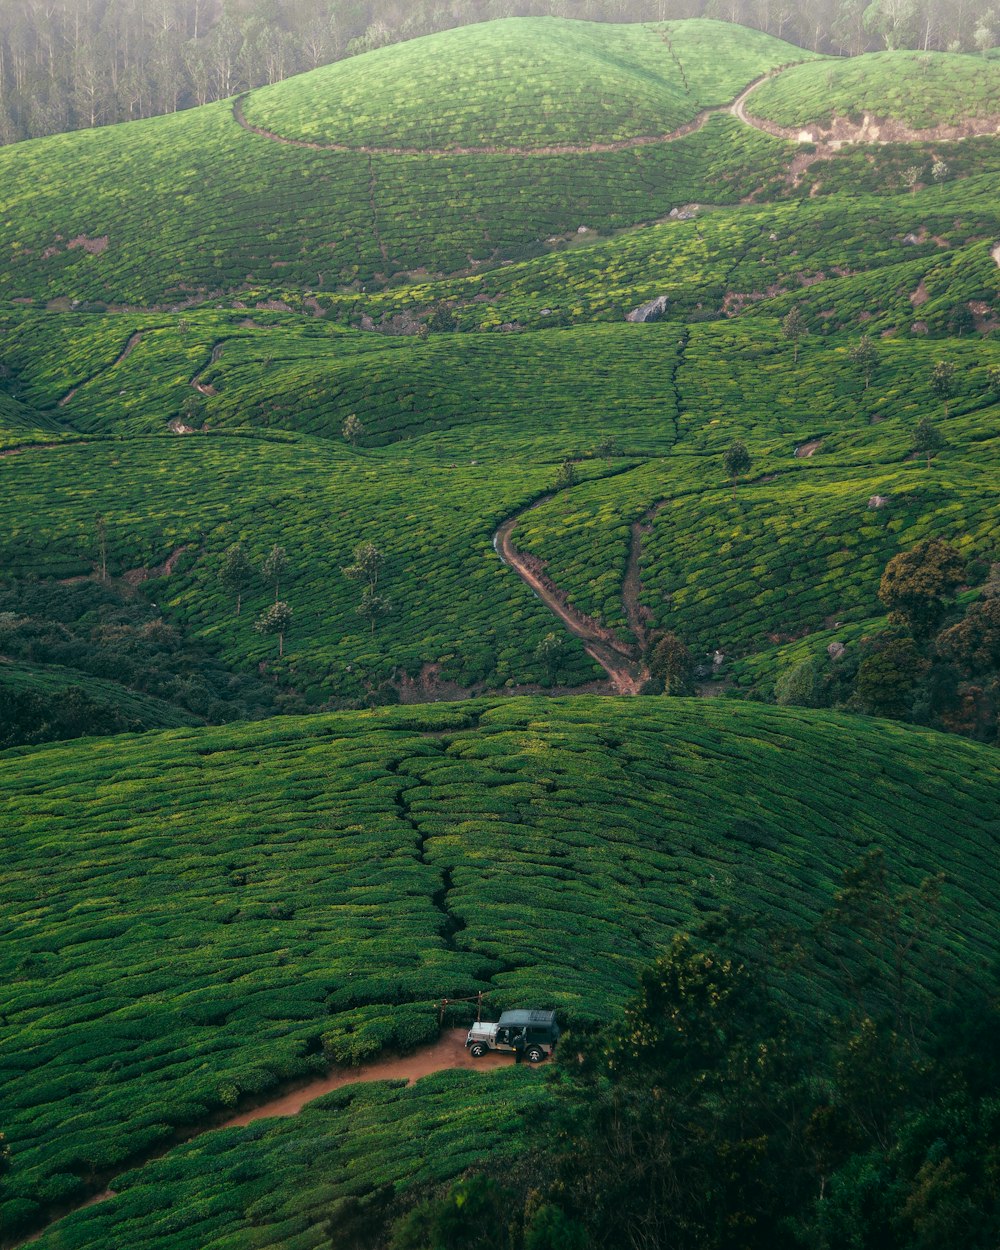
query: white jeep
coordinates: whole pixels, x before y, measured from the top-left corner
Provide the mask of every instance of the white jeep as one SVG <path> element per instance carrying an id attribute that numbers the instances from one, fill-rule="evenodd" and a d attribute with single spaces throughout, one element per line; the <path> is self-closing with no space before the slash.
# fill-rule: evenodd
<path id="1" fill-rule="evenodd" d="M 518 1010 L 503 1013 L 498 1023 L 479 1022 L 471 1026 L 465 1044 L 473 1057 L 480 1057 L 490 1050 L 520 1054 L 531 1063 L 536 1063 L 552 1054 L 558 1041 L 559 1031 L 554 1011 Z"/>

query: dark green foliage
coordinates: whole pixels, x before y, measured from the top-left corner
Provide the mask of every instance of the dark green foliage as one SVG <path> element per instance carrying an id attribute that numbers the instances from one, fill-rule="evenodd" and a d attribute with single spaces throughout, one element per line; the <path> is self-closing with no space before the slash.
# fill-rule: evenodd
<path id="1" fill-rule="evenodd" d="M 745 443 L 739 440 L 734 440 L 726 450 L 723 456 L 723 467 L 726 474 L 732 481 L 734 498 L 736 489 L 736 482 L 739 477 L 749 472 L 752 462 L 750 455 Z"/>
<path id="2" fill-rule="evenodd" d="M 895 619 L 904 624 L 917 636 L 927 636 L 940 621 L 949 601 L 966 576 L 966 560 L 955 547 L 938 539 L 926 540 L 910 550 L 898 554 L 887 564 L 879 586 L 879 598 L 890 614 L 890 620 Z"/>
<path id="3" fill-rule="evenodd" d="M 9 711 L 4 746 L 61 737 L 188 724 L 206 720 L 221 722 L 273 714 L 279 706 L 273 689 L 252 674 L 237 674 L 221 660 L 216 650 L 193 640 L 187 632 L 164 620 L 157 607 L 120 584 L 81 580 L 65 584 L 42 580 L 15 580 L 0 588 L 0 653 L 17 664 L 0 667 L 0 685 Z M 62 702 L 68 688 L 78 691 L 64 706 Z"/>
<path id="4" fill-rule="evenodd" d="M 693 693 L 694 681 L 694 659 L 689 649 L 678 635 L 669 631 L 656 640 L 650 653 L 648 666 L 652 677 L 662 682 L 664 693 L 670 695 L 685 695 Z"/>
<path id="5" fill-rule="evenodd" d="M 935 932 L 941 916 L 940 880 L 926 879 L 916 891 L 898 891 L 876 851 L 849 868 L 818 925 L 772 932 L 773 945 L 751 963 L 743 958 L 746 932 L 761 919 L 720 914 L 705 921 L 697 939 L 678 934 L 665 954 L 639 976 L 639 992 L 617 1020 L 596 1035 L 567 1038 L 552 1077 L 555 1111 L 529 1138 L 533 1147 L 518 1169 L 496 1170 L 490 1193 L 503 1184 L 505 1199 L 494 1219 L 498 1244 L 531 1247 L 530 1231 L 544 1210 L 549 1227 L 565 1226 L 573 1245 L 613 1250 L 623 1247 L 688 1250 L 854 1246 L 910 1250 L 932 1245 L 990 1247 L 1000 1228 L 995 1172 L 997 1164 L 996 1047 L 991 1031 L 1000 1023 L 1000 981 L 977 975 L 960 989 L 958 1010 L 925 999 L 913 977 L 921 963 L 938 957 Z M 792 964 L 806 976 L 833 968 L 843 991 L 844 1009 L 832 1017 L 804 1016 L 777 991 Z M 445 1198 L 417 1209 L 423 1217 L 452 1210 L 468 1184 L 491 1185 L 481 1176 L 454 1186 Z M 453 1244 L 431 1238 L 396 1243 L 426 1247 Z"/>
<path id="6" fill-rule="evenodd" d="M 919 455 L 926 456 L 927 466 L 930 469 L 932 457 L 947 446 L 947 440 L 938 428 L 929 418 L 923 417 L 917 424 L 914 432 L 913 451 Z"/>

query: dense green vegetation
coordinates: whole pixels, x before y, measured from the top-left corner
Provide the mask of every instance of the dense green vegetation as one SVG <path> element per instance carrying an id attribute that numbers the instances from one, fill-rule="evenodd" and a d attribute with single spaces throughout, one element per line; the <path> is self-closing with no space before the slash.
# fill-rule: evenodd
<path id="1" fill-rule="evenodd" d="M 245 96 L 245 121 L 294 140 L 281 143 L 246 129 L 230 101 L 133 125 L 35 141 L 0 153 L 0 742 L 3 803 L 1 1125 L 13 1152 L 0 1187 L 4 1238 L 25 1233 L 114 1180 L 115 1199 L 69 1218 L 43 1246 L 236 1248 L 334 1245 L 352 1197 L 384 1204 L 389 1217 L 497 1149 L 504 1170 L 549 1093 L 532 1073 L 440 1076 L 410 1091 L 386 1086 L 336 1095 L 295 1123 L 255 1125 L 171 1149 L 182 1135 L 283 1084 L 436 1036 L 436 1000 L 488 991 L 491 1008 L 552 1004 L 583 1034 L 622 1009 L 638 976 L 681 933 L 741 913 L 740 959 L 762 963 L 778 927 L 813 934 L 846 870 L 880 846 L 895 891 L 943 871 L 935 956 L 915 959 L 913 1000 L 926 1005 L 997 958 L 996 754 L 987 747 L 837 709 L 915 720 L 994 743 L 1000 697 L 996 459 L 1000 397 L 999 139 L 811 151 L 747 126 L 723 107 L 768 68 L 810 56 L 769 37 L 706 21 L 637 27 L 520 18 L 384 49 Z M 872 97 L 846 103 L 856 65 L 816 61 L 760 88 L 808 119 L 816 83 L 831 111 L 905 112 L 918 99 L 944 124 L 988 107 L 994 61 L 952 57 L 938 95 L 939 60 L 870 58 Z M 517 519 L 509 538 L 539 582 L 630 651 L 639 701 L 597 700 L 605 671 L 493 548 L 498 527 Z M 775 1009 L 791 1020 L 843 1017 L 856 955 L 831 945 L 828 959 L 774 970 Z M 941 602 L 917 605 L 892 579 L 917 550 L 942 557 Z M 863 1143 L 852 1166 L 909 1194 L 911 1156 L 872 1159 Z M 808 1096 L 838 1097 L 825 1053 Z M 659 324 L 630 324 L 625 314 L 662 296 Z M 732 694 L 712 703 L 654 697 L 659 690 Z M 917 1142 L 909 1086 L 898 1141 Z M 672 142 L 631 143 L 697 119 Z M 882 5 L 868 25 L 898 44 Z M 168 1148 L 168 1156 L 123 1178 L 118 1172 Z M 507 698 L 570 691 L 572 700 Z"/>
<path id="2" fill-rule="evenodd" d="M 436 149 L 489 146 L 535 148 L 561 144 L 600 143 L 667 134 L 695 117 L 700 109 L 729 102 L 745 84 L 775 66 L 802 56 L 798 49 L 765 35 L 714 22 L 685 22 L 676 27 L 600 26 L 556 20 L 519 19 L 486 26 L 468 27 L 389 49 L 252 93 L 242 106 L 248 123 L 288 138 L 358 147 Z M 442 99 L 442 58 L 450 66 L 446 97 Z M 510 98 L 501 111 L 496 102 L 509 94 Z"/>
<path id="3" fill-rule="evenodd" d="M 758 87 L 748 105 L 751 114 L 789 127 L 817 123 L 828 124 L 836 116 L 860 121 L 863 114 L 875 119 L 894 119 L 920 130 L 942 125 L 960 125 L 968 119 L 1000 118 L 1000 62 L 947 53 L 901 51 L 879 53 L 832 62 L 815 62 L 793 67 Z"/>
<path id="4" fill-rule="evenodd" d="M 947 873 L 940 939 L 956 955 L 985 960 L 998 954 L 992 914 L 997 892 L 992 823 L 998 777 L 994 753 L 953 739 L 820 713 L 689 701 L 578 701 L 479 703 L 171 733 L 8 755 L 0 764 L 9 823 L 5 849 L 5 1070 L 19 1078 L 5 1100 L 13 1169 L 5 1182 L 10 1222 L 87 1192 L 89 1176 L 117 1168 L 213 1111 L 286 1078 L 425 1038 L 437 1029 L 432 1000 L 488 987 L 494 1006 L 549 1000 L 579 1023 L 595 1020 L 628 994 L 634 970 L 701 913 L 726 906 L 764 910 L 776 923 L 817 917 L 843 869 L 873 844 L 884 847 L 893 877 L 908 886 L 942 866 Z M 791 978 L 792 999 L 834 1008 L 833 983 Z M 930 964 L 919 975 L 930 992 L 938 974 Z M 63 1100 L 72 1095 L 77 1111 L 67 1121 Z"/>
<path id="5" fill-rule="evenodd" d="M 639 992 L 623 1014 L 594 1037 L 573 1037 L 573 1057 L 557 1061 L 549 1117 L 528 1127 L 528 1149 L 517 1167 L 482 1161 L 455 1185 L 411 1206 L 401 1218 L 378 1190 L 360 1202 L 338 1204 L 331 1225 L 335 1243 L 353 1245 L 351 1231 L 364 1218 L 367 1250 L 459 1250 L 485 1221 L 504 1250 L 613 1250 L 668 1244 L 680 1250 L 758 1250 L 876 1245 L 887 1250 L 909 1250 L 931 1242 L 942 1250 L 992 1250 L 1000 1225 L 996 1185 L 998 1056 L 994 1036 L 1000 1021 L 1000 985 L 995 972 L 957 990 L 958 1002 L 943 1010 L 914 991 L 909 973 L 934 944 L 935 884 L 930 878 L 919 892 L 894 893 L 876 855 L 850 869 L 820 925 L 780 935 L 769 958 L 742 959 L 740 923 L 706 922 L 713 940 L 680 937 L 640 978 Z M 819 1028 L 786 1010 L 772 987 L 790 961 L 825 969 L 864 934 L 865 979 L 843 972 L 851 1007 Z"/>

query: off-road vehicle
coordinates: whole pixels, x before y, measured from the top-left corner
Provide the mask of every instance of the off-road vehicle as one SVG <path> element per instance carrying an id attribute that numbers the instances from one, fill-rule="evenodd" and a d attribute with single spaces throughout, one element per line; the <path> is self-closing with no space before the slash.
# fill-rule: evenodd
<path id="1" fill-rule="evenodd" d="M 479 1058 L 489 1050 L 513 1053 L 521 1053 L 529 1062 L 536 1063 L 553 1053 L 559 1037 L 555 1011 L 525 1010 L 503 1012 L 498 1023 L 478 1022 L 471 1027 L 465 1043 L 472 1056 Z"/>

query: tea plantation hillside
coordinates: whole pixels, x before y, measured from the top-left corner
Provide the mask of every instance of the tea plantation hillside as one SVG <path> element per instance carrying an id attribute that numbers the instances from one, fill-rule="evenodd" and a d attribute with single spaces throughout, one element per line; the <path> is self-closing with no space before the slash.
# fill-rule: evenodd
<path id="1" fill-rule="evenodd" d="M 943 869 L 945 902 L 933 952 L 920 956 L 918 979 L 936 993 L 954 957 L 973 975 L 1000 952 L 994 918 L 1000 895 L 995 817 L 1000 773 L 993 751 L 921 731 L 826 714 L 692 701 L 576 699 L 469 703 L 166 733 L 6 754 L 0 762 L 6 812 L 3 883 L 5 1015 L 5 1123 L 13 1166 L 5 1184 L 5 1229 L 27 1228 L 49 1208 L 80 1197 L 187 1126 L 287 1079 L 426 1039 L 437 1031 L 435 1000 L 489 991 L 491 1007 L 545 1001 L 584 1027 L 627 997 L 637 967 L 708 912 L 728 906 L 781 923 L 810 922 L 829 903 L 841 873 L 871 847 L 883 847 L 894 882 L 906 886 Z M 315 1244 L 291 1240 L 319 1218 L 314 1200 L 299 1200 L 304 1145 L 316 1134 L 342 1133 L 346 1095 L 314 1114 L 302 1132 L 260 1126 L 201 1143 L 122 1184 L 123 1196 L 54 1233 L 51 1245 L 125 1245 L 128 1236 L 164 1236 L 162 1223 L 139 1235 L 130 1222 L 141 1212 L 169 1212 L 171 1227 L 211 1223 L 179 1244 L 231 1244 L 246 1219 L 273 1226 L 266 1244 Z M 404 1141 L 395 1164 L 375 1164 L 362 1139 L 381 1115 L 428 1115 L 426 1097 L 450 1088 L 456 1105 L 450 1146 L 426 1166 L 439 1170 L 472 1160 L 486 1090 L 464 1076 L 402 1098 L 387 1089 L 358 1095 L 365 1110 L 347 1122 L 361 1144 L 349 1170 L 338 1152 L 321 1163 L 324 1201 L 383 1176 L 411 1177 L 423 1168 Z M 823 983 L 791 980 L 785 990 L 804 1009 L 822 1015 L 838 1006 Z M 500 1084 L 514 1112 L 538 1094 L 529 1073 Z M 271 1147 L 286 1153 L 280 1170 L 265 1167 Z M 247 1211 L 244 1184 L 252 1181 L 255 1217 Z"/>
<path id="2" fill-rule="evenodd" d="M 107 516 L 111 574 L 158 566 L 177 551 L 177 567 L 145 588 L 169 623 L 214 646 L 237 671 L 266 662 L 311 699 L 389 697 L 429 667 L 464 690 L 538 682 L 547 676 L 535 653 L 553 624 L 550 614 L 492 552 L 492 535 L 503 521 L 556 489 L 564 460 L 574 459 L 573 478 L 518 523 L 516 545 L 539 560 L 573 606 L 631 641 L 622 585 L 631 554 L 637 555 L 638 603 L 648 629 L 675 629 L 695 650 L 744 657 L 785 638 L 858 623 L 880 613 L 875 592 L 888 558 L 930 535 L 948 540 L 980 563 L 994 559 L 998 522 L 993 451 L 1000 397 L 990 372 L 1000 361 L 993 344 L 968 336 L 943 343 L 916 335 L 884 339 L 868 387 L 851 360 L 852 336 L 823 333 L 823 319 L 797 348 L 760 308 L 732 322 L 599 325 L 508 336 L 438 334 L 422 339 L 360 334 L 288 314 L 197 312 L 177 316 L 25 317 L 9 323 L 8 348 L 34 404 L 72 397 L 52 410 L 103 436 L 71 446 L 28 448 L 3 461 L 4 565 L 9 575 L 63 578 L 92 574 L 97 550 L 94 512 Z M 250 581 L 243 614 L 218 579 L 225 549 L 240 539 L 258 565 L 275 542 L 290 553 L 280 591 L 295 613 L 283 660 L 251 626 L 274 593 L 263 580 Z M 372 633 L 357 614 L 358 588 L 341 574 L 359 541 L 374 541 L 387 558 L 381 581 L 393 608 Z M 576 641 L 567 638 L 552 678 L 571 686 L 601 675 Z M 911 453 L 919 420 L 936 421 L 949 444 L 930 470 Z M 733 497 L 721 457 L 734 437 L 746 441 L 754 469 Z M 935 363 L 945 354 L 957 371 L 947 416 L 930 383 Z M 364 425 L 359 447 L 349 447 L 340 430 L 351 413 Z M 154 437 L 172 420 L 208 434 Z M 65 320 L 89 330 L 66 348 Z M 930 259 L 914 263 L 934 281 Z M 637 549 L 634 525 L 649 526 Z"/>
<path id="3" fill-rule="evenodd" d="M 860 121 L 863 114 L 877 120 L 895 120 L 917 130 L 946 126 L 962 127 L 969 119 L 994 120 L 1000 128 L 1000 61 L 940 52 L 893 51 L 865 55 L 837 61 L 816 61 L 790 68 L 756 88 L 747 104 L 750 114 L 790 127 L 816 123 L 828 125 L 837 117 Z"/>
<path id="4" fill-rule="evenodd" d="M 728 119 L 669 143 L 657 137 L 695 118 L 705 104 L 722 105 L 744 85 L 779 64 L 803 58 L 800 51 L 768 37 L 707 22 L 688 28 L 620 27 L 542 20 L 492 24 L 446 33 L 330 67 L 252 96 L 240 105 L 225 102 L 180 115 L 22 144 L 0 154 L 4 212 L 0 230 L 0 297 L 112 304 L 173 304 L 269 283 L 275 278 L 302 291 L 360 287 L 414 270 L 448 273 L 540 251 L 548 238 L 586 226 L 603 230 L 634 224 L 696 199 L 730 201 L 779 181 L 787 145 Z M 347 127 L 347 149 L 329 152 L 251 132 L 241 111 L 278 126 L 335 116 Z M 466 57 L 471 65 L 525 63 L 516 95 L 496 93 L 480 76 L 456 90 Z M 352 145 L 396 131 L 417 147 L 374 153 Z M 343 112 L 362 75 L 367 85 L 363 111 Z M 473 155 L 448 154 L 449 143 L 478 135 Z M 520 142 L 551 145 L 536 156 L 519 154 Z M 668 37 L 690 59 L 691 77 L 671 50 Z M 395 94 L 394 85 L 423 84 L 420 95 Z M 594 151 L 594 127 L 612 138 Z M 630 144 L 651 129 L 656 143 Z M 514 149 L 493 151 L 502 135 Z M 576 84 L 582 84 L 586 107 L 579 107 Z M 433 109 L 421 102 L 432 91 Z"/>
<path id="5" fill-rule="evenodd" d="M 805 57 L 800 50 L 760 32 L 711 21 L 609 27 L 596 23 L 521 18 L 458 29 L 379 50 L 367 57 L 329 66 L 284 84 L 251 92 L 242 105 L 247 123 L 288 139 L 378 149 L 539 148 L 586 143 L 603 144 L 668 133 L 693 120 L 701 109 L 728 103 L 748 83 L 777 65 Z"/>

